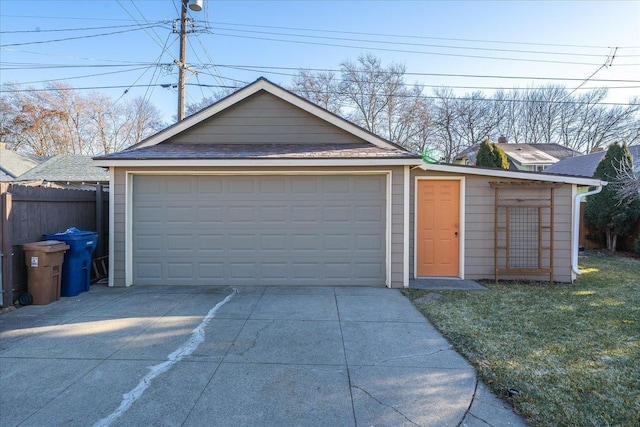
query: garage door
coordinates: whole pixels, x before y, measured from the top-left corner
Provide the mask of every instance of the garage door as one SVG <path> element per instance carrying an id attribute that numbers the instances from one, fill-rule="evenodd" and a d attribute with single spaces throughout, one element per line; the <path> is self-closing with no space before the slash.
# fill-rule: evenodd
<path id="1" fill-rule="evenodd" d="M 133 284 L 266 285 L 349 285 L 384 286 L 386 276 L 386 176 L 380 175 L 317 176 L 162 176 L 138 175 L 133 177 L 133 215 L 132 232 Z"/>

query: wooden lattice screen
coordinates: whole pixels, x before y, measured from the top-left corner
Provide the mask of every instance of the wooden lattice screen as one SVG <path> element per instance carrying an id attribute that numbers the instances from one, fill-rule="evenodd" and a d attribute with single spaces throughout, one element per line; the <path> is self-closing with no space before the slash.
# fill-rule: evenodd
<path id="1" fill-rule="evenodd" d="M 553 282 L 553 245 L 554 223 L 554 189 L 559 187 L 559 184 L 539 182 L 491 182 L 495 198 L 494 207 L 495 211 L 494 220 L 494 279 L 496 283 L 501 275 L 536 275 L 549 274 L 549 282 Z"/>

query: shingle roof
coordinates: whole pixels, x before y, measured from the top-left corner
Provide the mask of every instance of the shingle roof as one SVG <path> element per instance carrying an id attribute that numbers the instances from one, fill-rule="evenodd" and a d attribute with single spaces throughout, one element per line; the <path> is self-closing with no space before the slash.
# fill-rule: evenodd
<path id="1" fill-rule="evenodd" d="M 16 180 L 28 181 L 29 180 L 44 180 L 50 182 L 83 182 L 87 183 L 102 182 L 108 182 L 109 178 L 108 172 L 102 168 L 93 166 L 91 156 L 57 155 L 16 178 Z"/>
<path id="2" fill-rule="evenodd" d="M 0 180 L 5 181 L 14 179 L 18 176 L 25 173 L 39 164 L 45 159 L 28 153 L 21 153 L 5 149 L 0 147 Z"/>
<path id="3" fill-rule="evenodd" d="M 552 165 L 545 169 L 545 172 L 556 174 L 588 177 L 592 177 L 600 161 L 605 156 L 605 151 L 602 151 L 576 157 L 564 159 Z M 634 169 L 637 170 L 640 168 L 640 146 L 628 146 L 634 162 Z"/>
<path id="4" fill-rule="evenodd" d="M 565 158 L 575 157 L 580 155 L 580 153 L 567 147 L 554 143 L 530 143 L 505 143 L 499 145 L 510 159 L 522 165 L 551 164 Z M 469 160 L 474 161 L 480 144 L 476 144 L 460 152 L 456 157 L 456 159 L 466 156 Z"/>
<path id="5" fill-rule="evenodd" d="M 340 144 L 189 144 L 167 143 L 136 149 L 127 150 L 95 158 L 100 159 L 129 160 L 159 159 L 368 159 L 375 159 L 420 158 L 420 156 L 401 149 L 381 148 L 368 143 L 358 144 L 354 143 Z"/>

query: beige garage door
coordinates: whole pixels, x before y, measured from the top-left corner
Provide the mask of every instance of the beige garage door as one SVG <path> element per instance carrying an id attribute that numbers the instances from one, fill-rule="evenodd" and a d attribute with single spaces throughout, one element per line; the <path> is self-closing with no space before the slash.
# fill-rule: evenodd
<path id="1" fill-rule="evenodd" d="M 133 221 L 132 226 L 133 284 L 264 285 L 347 285 L 384 286 L 386 276 L 386 179 L 385 175 L 223 176 L 171 176 L 137 175 L 133 177 Z"/>

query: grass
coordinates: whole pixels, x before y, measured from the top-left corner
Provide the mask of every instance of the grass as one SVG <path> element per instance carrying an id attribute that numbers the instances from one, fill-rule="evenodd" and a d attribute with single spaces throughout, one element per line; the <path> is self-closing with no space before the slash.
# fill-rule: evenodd
<path id="1" fill-rule="evenodd" d="M 449 340 L 455 348 L 473 364 L 481 377 L 496 394 L 508 400 L 534 426 L 640 426 L 640 259 L 589 254 L 580 258 L 580 267 L 584 272 L 574 284 L 485 283 L 489 291 L 439 291 L 441 298 L 416 305 Z M 404 292 L 412 300 L 433 291 L 411 290 Z"/>

